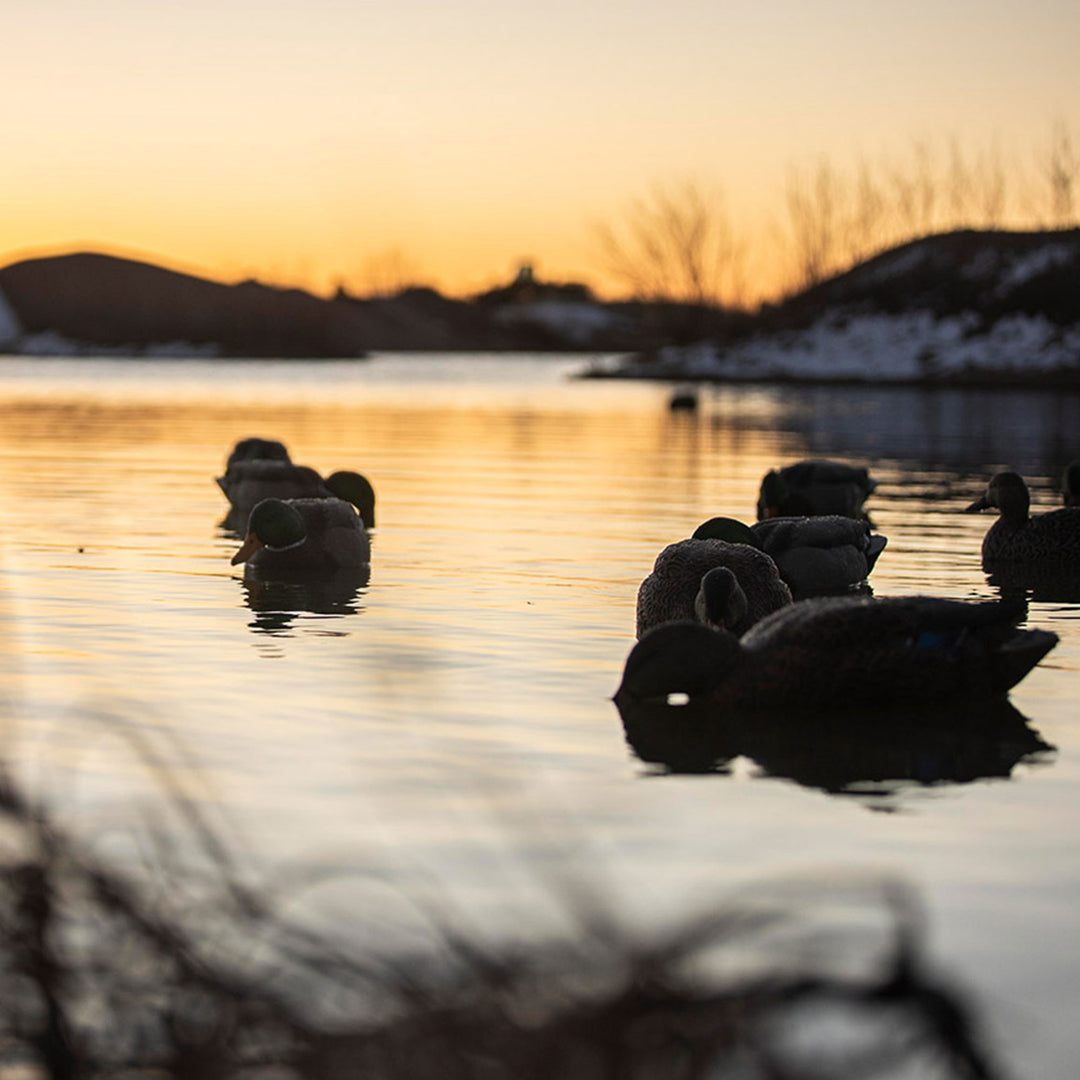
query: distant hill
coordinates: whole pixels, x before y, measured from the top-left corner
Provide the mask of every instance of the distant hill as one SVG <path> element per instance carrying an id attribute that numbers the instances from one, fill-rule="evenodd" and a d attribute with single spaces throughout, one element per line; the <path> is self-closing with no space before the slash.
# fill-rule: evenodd
<path id="1" fill-rule="evenodd" d="M 518 282 L 472 300 L 454 300 L 426 288 L 412 288 L 388 298 L 358 299 L 342 292 L 328 300 L 297 289 L 279 289 L 250 281 L 231 286 L 135 260 L 90 253 L 23 260 L 0 269 L 0 350 L 23 353 L 218 355 L 232 357 L 360 357 L 373 350 L 628 350 L 680 339 L 678 329 L 686 324 L 686 312 L 672 304 L 658 323 L 655 308 L 630 305 L 612 307 L 596 302 L 585 286 Z"/>
<path id="2" fill-rule="evenodd" d="M 932 236 L 896 247 L 761 312 L 690 345 L 646 350 L 628 360 L 598 366 L 592 374 L 632 377 L 726 381 L 773 381 L 784 380 L 923 383 L 1046 383 L 1080 385 L 1080 229 L 1043 232 L 962 231 Z"/>
<path id="3" fill-rule="evenodd" d="M 960 231 L 922 238 L 893 248 L 762 313 L 754 330 L 803 328 L 819 317 L 824 309 L 897 314 L 919 310 L 941 317 L 967 312 L 977 315 L 981 326 L 988 326 L 1009 315 L 1042 316 L 1057 325 L 1080 324 L 1080 229 L 1044 232 Z"/>
<path id="4" fill-rule="evenodd" d="M 1080 383 L 1080 229 L 1049 232 L 953 232 L 904 244 L 754 315 L 674 302 L 599 302 L 584 285 L 540 282 L 526 265 L 509 284 L 469 300 L 450 299 L 428 288 L 412 288 L 388 298 L 360 299 L 342 292 L 330 299 L 249 281 L 230 286 L 130 259 L 87 253 L 26 260 L 0 268 L 0 351 L 35 354 L 209 355 L 233 357 L 359 357 L 376 350 L 558 350 L 635 354 L 632 360 L 607 361 L 598 374 L 654 378 L 951 381 L 982 379 L 1025 381 L 1039 374 Z"/>

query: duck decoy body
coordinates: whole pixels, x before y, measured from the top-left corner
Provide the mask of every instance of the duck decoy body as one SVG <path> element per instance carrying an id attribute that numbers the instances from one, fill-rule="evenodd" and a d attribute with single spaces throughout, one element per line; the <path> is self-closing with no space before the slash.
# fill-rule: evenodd
<path id="1" fill-rule="evenodd" d="M 291 460 L 287 449 L 283 443 L 277 440 L 266 439 L 258 437 L 250 437 L 237 441 L 229 455 L 226 465 L 226 471 L 238 462 L 254 460 L 278 460 L 287 462 Z"/>
<path id="2" fill-rule="evenodd" d="M 738 635 L 769 613 L 792 602 L 790 588 L 781 580 L 773 560 L 753 546 L 716 539 L 687 539 L 667 546 L 656 558 L 653 569 L 639 586 L 636 608 L 636 631 L 639 638 L 651 628 L 665 622 L 696 618 L 701 611 L 712 609 L 712 621 L 723 618 L 728 629 Z M 723 567 L 731 576 L 715 575 L 699 601 L 703 580 L 708 572 Z"/>
<path id="3" fill-rule="evenodd" d="M 362 568 L 370 564 L 370 541 L 362 520 L 351 503 L 334 497 L 285 500 L 274 498 L 264 499 L 252 510 L 244 543 L 231 560 L 232 564 L 246 563 L 248 569 L 264 577 L 286 577 L 310 574 L 332 574 L 345 570 Z"/>
<path id="4" fill-rule="evenodd" d="M 375 492 L 367 478 L 354 471 L 340 470 L 323 479 L 315 469 L 278 458 L 243 458 L 231 463 L 223 476 L 215 479 L 230 503 L 230 512 L 226 520 L 230 527 L 242 529 L 255 505 L 266 498 L 291 499 L 336 497 L 350 502 L 356 507 L 368 529 L 375 526 Z"/>
<path id="5" fill-rule="evenodd" d="M 981 550 L 984 564 L 1011 564 L 1032 565 L 1048 562 L 1055 562 L 1067 565 L 1080 557 L 1080 506 L 1068 506 L 1037 515 L 1030 515 L 1030 493 L 1021 475 L 1011 471 L 996 473 L 990 481 L 985 493 L 966 508 L 969 513 L 995 507 L 1000 515 L 984 537 Z"/>
<path id="6" fill-rule="evenodd" d="M 287 460 L 252 458 L 233 462 L 222 477 L 217 477 L 216 481 L 234 509 L 247 515 L 263 498 L 274 497 L 282 499 L 325 497 L 330 494 L 318 472 L 310 467 L 295 464 Z"/>
<path id="7" fill-rule="evenodd" d="M 1064 468 L 1062 479 L 1062 490 L 1063 502 L 1065 506 L 1080 506 L 1080 460 L 1072 462 Z"/>
<path id="8" fill-rule="evenodd" d="M 876 486 L 865 468 L 828 460 L 804 460 L 767 473 L 761 483 L 757 507 L 758 521 L 773 517 L 832 515 L 860 518 L 863 514 L 863 503 Z"/>
<path id="9" fill-rule="evenodd" d="M 693 700 L 711 702 L 715 711 L 750 712 L 759 710 L 882 707 L 920 704 L 930 706 L 1002 696 L 1021 680 L 1059 640 L 1048 631 L 1017 629 L 1027 606 L 1015 601 L 968 602 L 926 597 L 834 597 L 803 600 L 774 612 L 739 637 L 687 621 L 660 626 L 642 637 L 628 656 L 615 702 L 656 701 L 681 692 Z"/>
<path id="10" fill-rule="evenodd" d="M 867 521 L 838 515 L 808 517 L 772 517 L 748 526 L 733 519 L 720 517 L 707 520 L 695 530 L 693 537 L 713 537 L 753 544 L 772 558 L 780 575 L 796 598 L 848 591 L 864 584 L 887 541 L 885 537 L 872 532 Z"/>

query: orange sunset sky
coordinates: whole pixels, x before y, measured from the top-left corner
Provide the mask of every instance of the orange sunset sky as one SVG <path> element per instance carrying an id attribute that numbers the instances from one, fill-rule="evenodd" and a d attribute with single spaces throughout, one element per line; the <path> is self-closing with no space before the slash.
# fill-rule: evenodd
<path id="1" fill-rule="evenodd" d="M 374 263 L 395 263 L 416 279 L 457 295 L 505 281 L 522 259 L 532 259 L 543 278 L 584 280 L 611 294 L 594 231 L 655 185 L 694 181 L 723 189 L 728 210 L 755 251 L 754 271 L 762 288 L 779 272 L 771 259 L 784 213 L 785 176 L 825 158 L 839 166 L 902 159 L 915 144 L 993 148 L 1010 170 L 1036 185 L 1038 156 L 1055 122 L 1076 133 L 1080 112 L 1080 5 L 1074 0 L 911 0 L 896 4 L 793 0 L 557 0 L 528 4 L 503 0 L 2 0 L 0 264 L 33 254 L 88 248 L 135 255 L 224 280 L 248 277 L 325 292 L 340 282 L 362 289 Z M 1013 224 L 1029 224 L 1017 203 Z"/>

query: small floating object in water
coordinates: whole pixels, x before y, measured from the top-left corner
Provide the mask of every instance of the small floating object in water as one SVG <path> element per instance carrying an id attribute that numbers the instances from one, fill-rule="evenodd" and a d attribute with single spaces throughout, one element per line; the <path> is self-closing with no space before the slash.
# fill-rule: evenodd
<path id="1" fill-rule="evenodd" d="M 674 411 L 696 411 L 699 403 L 697 390 L 693 386 L 678 388 L 673 392 L 669 401 L 669 410 Z"/>

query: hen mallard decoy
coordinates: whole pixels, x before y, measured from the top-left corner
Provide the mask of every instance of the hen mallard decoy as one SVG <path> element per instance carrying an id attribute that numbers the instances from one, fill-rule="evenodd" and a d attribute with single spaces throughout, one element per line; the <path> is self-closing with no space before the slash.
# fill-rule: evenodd
<path id="1" fill-rule="evenodd" d="M 667 546 L 656 558 L 653 569 L 639 586 L 636 608 L 636 633 L 639 638 L 651 628 L 665 622 L 701 617 L 739 634 L 769 613 L 791 603 L 791 593 L 769 557 L 752 545 L 715 539 L 687 539 Z M 703 581 L 711 570 L 722 568 L 729 573 L 713 575 L 703 590 Z"/>
<path id="2" fill-rule="evenodd" d="M 773 517 L 748 526 L 734 519 L 719 517 L 710 519 L 698 527 L 693 535 L 696 539 L 709 537 L 750 544 L 764 551 L 776 564 L 779 574 L 797 597 L 849 591 L 864 584 L 887 541 L 885 537 L 871 532 L 869 522 L 839 515 L 809 517 Z"/>
<path id="3" fill-rule="evenodd" d="M 674 694 L 735 712 L 789 708 L 813 709 L 945 703 L 999 697 L 1021 680 L 1058 642 L 1057 635 L 1047 631 L 1018 629 L 1016 624 L 1026 615 L 1026 604 L 1013 601 L 969 602 L 917 596 L 878 599 L 863 597 L 819 598 L 800 601 L 766 617 L 741 637 L 686 621 L 662 625 L 643 636 L 628 656 L 615 702 L 666 701 Z"/>
<path id="4" fill-rule="evenodd" d="M 759 521 L 774 517 L 793 517 L 827 515 L 840 515 L 857 519 L 863 517 L 863 503 L 876 486 L 865 468 L 828 460 L 804 460 L 767 473 L 761 483 L 757 507 L 757 517 Z"/>
<path id="5" fill-rule="evenodd" d="M 370 562 L 370 542 L 363 522 L 351 503 L 334 497 L 285 500 L 271 498 L 262 500 L 251 512 L 244 543 L 232 558 L 232 565 L 246 562 L 248 568 L 264 577 L 325 574 L 366 567 Z"/>
<path id="6" fill-rule="evenodd" d="M 1004 471 L 996 474 L 990 481 L 985 493 L 966 508 L 969 513 L 995 507 L 999 512 L 999 517 L 989 529 L 982 543 L 983 564 L 1006 563 L 1032 565 L 1045 562 L 1057 562 L 1066 564 L 1080 556 L 1080 506 L 1068 506 L 1037 515 L 1030 515 L 1030 495 L 1024 479 L 1014 471 Z"/>

